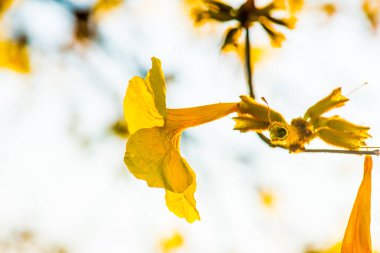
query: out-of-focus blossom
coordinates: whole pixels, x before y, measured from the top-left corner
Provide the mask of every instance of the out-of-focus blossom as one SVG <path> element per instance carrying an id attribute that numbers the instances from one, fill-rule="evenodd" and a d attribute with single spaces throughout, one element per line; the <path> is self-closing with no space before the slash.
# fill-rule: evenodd
<path id="1" fill-rule="evenodd" d="M 182 235 L 177 231 L 170 236 L 170 237 L 162 239 L 160 243 L 160 245 L 162 253 L 169 253 L 180 248 L 184 245 L 184 239 Z"/>
<path id="2" fill-rule="evenodd" d="M 380 0 L 364 0 L 362 6 L 363 10 L 373 29 L 376 30 L 378 26 L 379 22 L 380 8 Z"/>
<path id="3" fill-rule="evenodd" d="M 276 197 L 272 191 L 265 189 L 260 189 L 259 192 L 260 199 L 262 204 L 267 208 L 273 208 L 275 204 Z"/>
<path id="4" fill-rule="evenodd" d="M 30 68 L 29 51 L 27 43 L 27 39 L 25 37 L 21 37 L 17 39 L 9 39 L 0 41 L 0 68 L 5 68 L 21 73 L 28 73 L 32 70 Z"/>
<path id="5" fill-rule="evenodd" d="M 203 7 L 198 7 L 193 9 L 193 15 L 196 23 L 203 23 L 207 21 L 215 21 L 220 22 L 237 21 L 237 25 L 229 28 L 226 33 L 222 49 L 228 46 L 234 46 L 238 45 L 238 41 L 243 29 L 251 27 L 256 23 L 261 25 L 270 37 L 273 46 L 280 47 L 282 42 L 285 38 L 284 34 L 275 29 L 275 25 L 284 26 L 291 29 L 295 27 L 296 19 L 292 14 L 290 17 L 284 17 L 280 18 L 274 13 L 285 9 L 287 5 L 276 3 L 276 1 L 262 7 L 257 7 L 252 0 L 248 0 L 238 8 L 234 8 L 220 1 L 208 0 L 203 0 Z"/>
<path id="6" fill-rule="evenodd" d="M 8 9 L 9 9 L 13 2 L 13 0 L 0 0 L 0 20 L 2 17 Z"/>
<path id="7" fill-rule="evenodd" d="M 331 17 L 337 12 L 337 8 L 336 4 L 332 3 L 326 3 L 321 6 L 321 10 L 329 17 Z"/>
<path id="8" fill-rule="evenodd" d="M 58 245 L 51 244 L 41 243 L 32 232 L 26 230 L 17 233 L 13 235 L 9 238 L 0 238 L 0 253 L 24 253 L 28 252 L 39 253 L 66 253 L 68 252 L 66 248 Z"/>

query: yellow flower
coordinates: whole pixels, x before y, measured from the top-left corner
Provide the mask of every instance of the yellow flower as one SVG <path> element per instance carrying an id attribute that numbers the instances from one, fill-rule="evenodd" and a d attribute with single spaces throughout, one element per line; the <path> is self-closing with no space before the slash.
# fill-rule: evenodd
<path id="1" fill-rule="evenodd" d="M 365 140 L 372 136 L 368 135 L 369 127 L 357 125 L 350 122 L 337 116 L 333 116 L 328 118 L 321 115 L 335 108 L 342 106 L 349 100 L 341 94 L 341 88 L 336 88 L 331 94 L 319 101 L 308 109 L 303 118 L 294 118 L 289 125 L 282 115 L 276 111 L 271 109 L 266 105 L 261 104 L 251 98 L 245 96 L 241 96 L 242 100 L 239 105 L 239 116 L 234 118 L 236 124 L 234 129 L 242 132 L 253 131 L 260 133 L 269 130 L 270 142 L 273 146 L 279 146 L 287 149 L 291 152 L 300 152 L 304 150 L 304 146 L 312 140 L 317 137 L 329 144 L 352 150 L 358 149 L 365 145 Z"/>
<path id="2" fill-rule="evenodd" d="M 145 180 L 150 187 L 164 188 L 166 192 L 166 201 L 168 208 L 178 216 L 185 218 L 189 223 L 199 219 L 199 215 L 196 206 L 194 195 L 196 188 L 195 174 L 187 162 L 180 154 L 179 144 L 182 131 L 186 129 L 218 119 L 238 110 L 238 103 L 222 103 L 183 109 L 166 109 L 166 89 L 165 80 L 160 61 L 156 58 L 152 58 L 152 67 L 146 78 L 136 77 L 130 80 L 124 101 L 124 114 L 128 129 L 131 135 L 127 143 L 124 161 L 132 174 L 139 179 Z"/>
<path id="3" fill-rule="evenodd" d="M 8 68 L 17 72 L 24 73 L 29 73 L 30 71 L 29 55 L 26 40 L 22 38 L 16 40 L 6 40 L 0 41 L 0 67 Z"/>
<path id="4" fill-rule="evenodd" d="M 366 156 L 364 164 L 364 173 L 362 181 L 359 189 L 357 195 L 349 220 L 344 237 L 342 245 L 342 253 L 371 253 L 372 251 L 370 228 L 371 216 L 371 184 L 372 166 L 373 164 L 371 156 Z"/>

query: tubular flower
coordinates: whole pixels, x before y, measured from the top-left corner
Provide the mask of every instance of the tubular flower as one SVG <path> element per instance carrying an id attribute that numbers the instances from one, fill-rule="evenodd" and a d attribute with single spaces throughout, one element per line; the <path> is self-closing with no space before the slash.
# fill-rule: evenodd
<path id="1" fill-rule="evenodd" d="M 152 66 L 145 79 L 136 76 L 130 80 L 124 101 L 124 114 L 130 136 L 127 143 L 124 160 L 131 173 L 136 177 L 146 181 L 150 187 L 164 188 L 166 192 L 166 203 L 169 209 L 178 216 L 185 218 L 189 223 L 199 219 L 194 196 L 196 188 L 196 181 L 194 172 L 185 159 L 181 156 L 179 145 L 182 131 L 187 128 L 197 126 L 223 117 L 238 110 L 238 103 L 222 103 L 183 109 L 166 109 L 166 91 L 165 80 L 160 61 L 156 58 L 152 58 Z"/>
<path id="2" fill-rule="evenodd" d="M 371 156 L 366 156 L 364 164 L 364 175 L 359 189 L 357 195 L 349 220 L 345 233 L 342 245 L 342 253 L 372 253 L 371 238 L 370 230 L 371 214 L 371 180 L 372 166 L 373 164 Z"/>
<path id="3" fill-rule="evenodd" d="M 327 117 L 323 117 L 323 114 L 335 108 L 342 106 L 349 100 L 341 94 L 341 88 L 337 88 L 328 96 L 318 102 L 308 109 L 303 117 L 293 119 L 289 125 L 281 114 L 254 100 L 245 96 L 240 97 L 242 100 L 239 106 L 240 108 L 238 116 L 234 118 L 236 124 L 234 129 L 242 132 L 253 131 L 260 133 L 269 130 L 270 142 L 273 146 L 279 146 L 287 149 L 291 152 L 300 152 L 304 150 L 304 146 L 312 140 L 318 137 L 327 143 L 333 145 L 347 149 L 355 150 L 365 145 L 365 140 L 371 136 L 368 134 L 369 127 L 357 125 L 346 120 L 338 116 Z"/>

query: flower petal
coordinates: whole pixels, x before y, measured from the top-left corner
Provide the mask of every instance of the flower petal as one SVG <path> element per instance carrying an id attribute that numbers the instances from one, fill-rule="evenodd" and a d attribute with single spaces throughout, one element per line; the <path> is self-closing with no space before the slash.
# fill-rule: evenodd
<path id="1" fill-rule="evenodd" d="M 164 128 L 154 127 L 155 128 L 141 129 L 136 132 L 129 138 L 126 149 L 124 160 L 131 173 L 137 178 L 145 180 L 150 187 L 154 187 L 163 188 L 178 193 L 184 192 L 195 180 L 191 172 L 191 169 L 185 159 L 181 157 L 178 147 L 179 138 L 172 137 Z"/>
<path id="2" fill-rule="evenodd" d="M 166 93 L 164 75 L 161 68 L 161 64 L 159 60 L 155 58 L 152 58 L 152 69 L 148 72 L 146 80 L 140 77 L 135 77 L 131 79 L 124 99 L 124 116 L 127 123 L 129 132 L 132 134 L 138 130 L 144 128 L 149 128 L 157 126 L 163 126 L 165 121 L 166 113 L 166 106 L 165 95 Z"/>
<path id="3" fill-rule="evenodd" d="M 371 182 L 372 164 L 372 160 L 371 156 L 366 156 L 364 164 L 364 175 L 359 189 L 357 195 L 348 223 L 343 241 L 342 248 L 342 253 L 368 253 L 372 252 L 371 239 L 370 229 L 371 213 Z"/>
<path id="4" fill-rule="evenodd" d="M 318 130 L 317 134 L 319 137 L 321 139 L 327 143 L 331 145 L 333 145 L 347 149 L 354 150 L 358 149 L 363 146 L 365 146 L 365 141 L 368 137 L 351 132 L 344 132 L 329 128 L 323 128 L 319 130 Z"/>
<path id="5" fill-rule="evenodd" d="M 260 121 L 267 122 L 269 122 L 268 123 L 277 121 L 278 122 L 286 122 L 283 116 L 278 112 L 271 109 L 266 105 L 264 105 L 259 103 L 255 100 L 250 97 L 242 95 L 240 97 L 242 101 L 239 104 L 239 112 L 243 114 L 249 114 L 253 117 Z"/>
<path id="6" fill-rule="evenodd" d="M 166 200 L 166 204 L 170 211 L 171 211 L 176 215 L 181 218 L 186 218 L 187 222 L 191 223 L 197 220 L 201 220 L 197 209 L 196 208 L 196 201 L 194 197 L 194 194 L 196 190 L 196 181 L 195 179 L 196 175 L 191 169 L 190 171 L 193 177 L 193 183 L 182 193 L 176 193 L 166 190 L 166 194 L 165 198 Z"/>
<path id="7" fill-rule="evenodd" d="M 164 74 L 162 70 L 161 63 L 161 62 L 158 58 L 152 57 L 151 62 L 152 60 L 152 67 L 149 71 L 146 78 L 147 86 L 149 92 L 153 95 L 154 99 L 155 105 L 159 113 L 165 118 L 166 116 L 166 86 Z"/>
<path id="8" fill-rule="evenodd" d="M 338 88 L 334 90 L 333 89 L 332 93 L 323 99 L 319 101 L 307 110 L 304 117 L 305 119 L 309 118 L 314 119 L 318 117 L 324 113 L 335 108 L 337 108 L 343 106 L 349 99 L 345 97 L 341 94 L 341 88 Z"/>

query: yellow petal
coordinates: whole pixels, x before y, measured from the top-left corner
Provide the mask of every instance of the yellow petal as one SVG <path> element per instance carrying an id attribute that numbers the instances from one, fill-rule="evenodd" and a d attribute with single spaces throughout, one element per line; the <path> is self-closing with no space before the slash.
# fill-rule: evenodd
<path id="1" fill-rule="evenodd" d="M 172 133 L 166 131 L 166 129 L 156 127 L 152 128 L 146 129 L 141 129 L 134 133 L 128 140 L 124 160 L 131 173 L 137 178 L 145 180 L 150 187 L 154 187 L 163 188 L 178 193 L 184 192 L 195 180 L 191 172 L 191 169 L 185 159 L 181 157 L 178 148 L 179 138 L 179 134 L 171 137 Z"/>
<path id="2" fill-rule="evenodd" d="M 190 170 L 194 180 L 192 184 L 182 193 L 176 193 L 166 190 L 166 194 L 165 198 L 166 200 L 166 204 L 170 211 L 171 211 L 176 215 L 181 218 L 186 218 L 187 222 L 191 223 L 197 220 L 201 220 L 197 209 L 196 208 L 196 201 L 194 197 L 194 194 L 196 190 L 196 179 L 195 181 L 196 176 L 194 172 Z"/>
<path id="3" fill-rule="evenodd" d="M 166 116 L 166 86 L 164 74 L 162 70 L 161 63 L 161 62 L 158 58 L 152 57 L 151 62 L 152 60 L 152 67 L 149 71 L 147 75 L 146 80 L 148 91 L 152 94 L 154 99 L 155 105 L 159 113 L 165 118 Z"/>
<path id="4" fill-rule="evenodd" d="M 233 118 L 235 122 L 234 130 L 238 130 L 241 132 L 254 131 L 259 133 L 269 129 L 270 124 L 268 122 L 260 121 L 253 117 L 247 114 L 243 114 Z"/>
<path id="5" fill-rule="evenodd" d="M 346 230 L 342 245 L 342 253 L 372 253 L 371 238 L 370 230 L 371 214 L 371 182 L 372 164 L 372 160 L 371 156 L 366 156 L 364 164 L 364 175 L 359 189 L 357 195 L 349 220 Z"/>
<path id="6" fill-rule="evenodd" d="M 19 41 L 8 40 L 6 41 L 0 41 L 0 67 L 8 68 L 17 72 L 24 73 L 29 73 L 30 71 L 29 55 L 27 46 L 25 42 Z"/>
<path id="7" fill-rule="evenodd" d="M 149 128 L 157 126 L 163 126 L 166 115 L 166 104 L 165 97 L 166 91 L 165 86 L 164 75 L 161 68 L 161 64 L 159 60 L 155 58 L 152 58 L 152 69 L 148 72 L 146 80 L 140 77 L 135 77 L 131 79 L 124 99 L 124 116 L 127 123 L 129 132 L 132 134 L 138 130 L 144 128 Z"/>
<path id="8" fill-rule="evenodd" d="M 246 96 L 240 96 L 241 100 L 242 100 L 239 104 L 239 111 L 240 113 L 249 114 L 260 121 L 267 122 L 274 122 L 276 121 L 281 122 L 285 122 L 285 120 L 281 114 L 271 109 L 266 105 L 261 104 L 259 103 L 255 100 L 250 97 Z"/>
<path id="9" fill-rule="evenodd" d="M 304 117 L 305 119 L 309 118 L 314 119 L 325 113 L 330 110 L 343 106 L 349 99 L 345 97 L 341 94 L 341 88 L 338 88 L 334 90 L 333 91 L 330 95 L 319 101 L 307 110 Z"/>
<path id="10" fill-rule="evenodd" d="M 329 144 L 348 149 L 353 150 L 359 149 L 361 147 L 365 145 L 365 139 L 368 137 L 351 132 L 345 132 L 339 131 L 329 128 L 324 128 L 317 131 L 317 135 L 324 141 Z"/>
<path id="11" fill-rule="evenodd" d="M 167 109 L 167 120 L 165 128 L 171 129 L 175 131 L 182 130 L 186 128 L 192 127 L 207 123 L 216 120 L 234 112 L 238 112 L 238 103 L 217 103 L 219 104 L 214 104 L 196 107 L 179 109 Z"/>
<path id="12" fill-rule="evenodd" d="M 371 137 L 368 133 L 368 132 L 370 128 L 369 127 L 357 125 L 344 119 L 339 117 L 340 116 L 332 116 L 334 117 L 327 118 L 323 117 L 319 117 L 317 121 L 315 122 L 318 123 L 314 126 L 317 128 L 321 128 L 325 127 L 333 129 L 338 131 L 345 132 L 351 132 L 361 136 L 366 137 L 366 138 Z"/>

